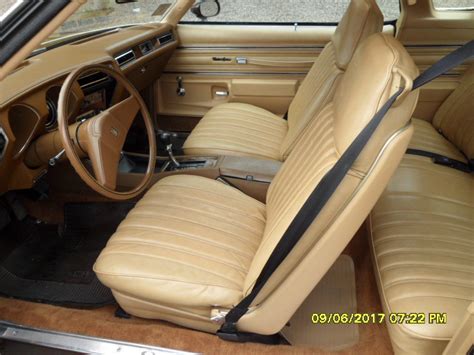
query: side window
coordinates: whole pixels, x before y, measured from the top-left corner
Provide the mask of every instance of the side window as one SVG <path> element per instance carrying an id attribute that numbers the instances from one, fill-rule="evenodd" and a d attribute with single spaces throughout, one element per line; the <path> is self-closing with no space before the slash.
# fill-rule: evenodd
<path id="1" fill-rule="evenodd" d="M 303 24 L 333 24 L 339 22 L 351 0 L 261 0 L 257 1 L 253 0 L 219 0 L 221 11 L 218 15 L 207 20 L 203 20 L 197 17 L 190 11 L 185 16 L 182 20 L 182 23 L 225 23 L 229 24 L 248 23 L 250 24 L 255 23 L 259 24 L 271 23 L 292 24 L 296 23 Z M 378 0 L 378 3 L 385 16 L 385 21 L 392 21 L 398 19 L 400 12 L 399 0 Z"/>
<path id="2" fill-rule="evenodd" d="M 473 11 L 474 9 L 474 0 L 432 0 L 435 10 L 442 11 L 464 11 L 462 10 Z"/>

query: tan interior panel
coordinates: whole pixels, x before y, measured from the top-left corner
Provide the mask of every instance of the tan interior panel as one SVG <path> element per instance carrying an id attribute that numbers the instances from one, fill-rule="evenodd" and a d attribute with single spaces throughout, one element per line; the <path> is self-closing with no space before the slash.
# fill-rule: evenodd
<path id="1" fill-rule="evenodd" d="M 474 38 L 474 11 L 443 11 L 435 10 L 431 1 L 427 0 L 423 1 L 417 1 L 413 4 L 409 4 L 410 0 L 401 0 L 401 15 L 397 23 L 397 37 L 404 45 L 445 45 L 449 44 L 458 45 L 465 43 Z"/>
<path id="2" fill-rule="evenodd" d="M 253 104 L 282 116 L 286 113 L 300 83 L 304 79 L 304 75 L 283 75 L 279 74 L 269 75 L 249 75 L 241 79 L 237 79 L 230 74 L 225 75 L 197 74 L 187 75 L 163 74 L 157 84 L 158 88 L 157 93 L 158 111 L 159 115 L 201 117 L 213 107 L 223 103 L 236 102 Z M 185 96 L 177 95 L 178 82 L 176 76 L 182 76 L 182 84 L 186 92 Z M 172 117 L 162 117 L 163 120 L 172 119 Z"/>
<path id="3" fill-rule="evenodd" d="M 296 94 L 298 82 L 297 80 L 270 80 L 271 85 L 264 80 L 252 79 L 236 79 L 232 81 L 233 94 L 237 96 L 274 96 L 278 97 L 293 96 Z"/>
<path id="4" fill-rule="evenodd" d="M 459 47 L 459 45 L 449 45 L 449 41 L 446 45 L 412 45 L 406 44 L 405 46 L 408 52 L 422 72 L 438 61 Z M 445 74 L 450 75 L 461 75 L 469 68 L 470 64 L 474 63 L 474 60 L 468 60 L 462 64 Z M 474 29 L 473 31 L 473 39 L 474 37 Z M 462 44 L 460 41 L 457 43 Z"/>
<path id="5" fill-rule="evenodd" d="M 401 0 L 402 13 L 397 23 L 397 29 L 396 38 L 402 42 L 419 68 L 421 72 L 466 42 L 474 38 L 474 11 L 442 11 L 434 8 L 431 0 L 419 0 L 412 3 L 408 0 Z M 436 111 L 442 103 L 457 86 L 463 75 L 473 62 L 471 59 L 420 89 L 420 98 L 413 117 L 431 121 Z"/>
<path id="6" fill-rule="evenodd" d="M 235 102 L 247 103 L 259 106 L 281 116 L 285 114 L 300 84 L 334 31 L 334 26 L 300 27 L 296 30 L 291 26 L 178 25 L 177 29 L 180 45 L 171 58 L 156 86 L 158 113 L 161 121 L 173 120 L 177 117 L 201 117 L 212 108 L 222 103 Z M 178 77 L 182 77 L 182 85 L 186 92 L 184 96 L 177 95 Z M 190 124 L 180 123 L 187 130 L 198 122 L 194 119 Z M 169 126 L 165 121 L 161 126 Z"/>
<path id="7" fill-rule="evenodd" d="M 246 26 L 238 25 L 194 25 L 182 24 L 177 26 L 177 30 L 180 38 L 180 44 L 182 47 L 219 46 L 233 46 L 248 47 L 253 45 L 258 47 L 285 46 L 293 47 L 303 45 L 308 46 L 312 46 L 316 44 L 323 45 L 329 41 L 337 26 L 298 26 L 296 32 L 294 26 L 276 25 L 263 26 L 255 25 Z"/>
<path id="8" fill-rule="evenodd" d="M 306 46 L 303 44 L 300 45 L 296 43 L 293 47 L 281 48 L 261 48 L 265 46 L 263 45 L 256 47 L 234 47 L 237 44 L 232 44 L 233 47 L 225 48 L 219 47 L 194 48 L 190 47 L 178 48 L 173 55 L 165 69 L 166 72 L 196 73 L 205 72 L 210 72 L 221 73 L 225 72 L 242 73 L 252 73 L 256 72 L 267 73 L 307 73 L 324 46 L 322 45 L 316 45 L 306 48 L 297 46 Z M 238 64 L 238 59 L 245 62 L 242 64 Z"/>
<path id="9" fill-rule="evenodd" d="M 466 61 L 466 62 L 450 71 L 444 75 L 421 88 L 420 89 L 420 95 L 416 110 L 415 109 L 414 117 L 430 121 L 432 120 L 436 111 L 447 97 L 456 89 L 462 77 L 474 61 Z M 425 70 L 458 47 L 448 45 L 444 46 L 432 45 L 406 45 L 405 47 L 417 65 L 421 72 Z"/>
<path id="10" fill-rule="evenodd" d="M 455 90 L 459 83 L 460 78 L 457 76 L 453 77 L 445 76 L 427 84 L 421 89 L 418 103 L 413 117 L 428 121 L 432 120 L 437 110 L 450 94 Z"/>

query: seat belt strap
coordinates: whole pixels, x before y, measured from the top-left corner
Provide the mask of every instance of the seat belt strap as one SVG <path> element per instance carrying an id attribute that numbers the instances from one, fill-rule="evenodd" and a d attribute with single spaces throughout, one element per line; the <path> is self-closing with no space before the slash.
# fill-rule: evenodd
<path id="1" fill-rule="evenodd" d="M 240 338 L 236 324 L 247 311 L 252 303 L 273 273 L 293 249 L 338 187 L 366 145 L 384 117 L 398 97 L 403 93 L 404 89 L 400 88 L 396 93 L 392 95 L 357 136 L 335 164 L 320 181 L 290 224 L 268 259 L 249 294 L 242 299 L 238 304 L 227 313 L 224 323 L 217 334 L 221 339 L 235 341 L 248 341 L 248 333 Z M 414 80 L 412 91 L 456 67 L 474 56 L 474 40 L 473 40 L 449 54 L 429 68 Z"/>
<path id="2" fill-rule="evenodd" d="M 422 156 L 427 157 L 432 159 L 435 164 L 446 166 L 464 172 L 469 173 L 473 171 L 471 166 L 467 163 L 438 154 L 422 150 L 409 148 L 406 152 L 406 154 Z"/>

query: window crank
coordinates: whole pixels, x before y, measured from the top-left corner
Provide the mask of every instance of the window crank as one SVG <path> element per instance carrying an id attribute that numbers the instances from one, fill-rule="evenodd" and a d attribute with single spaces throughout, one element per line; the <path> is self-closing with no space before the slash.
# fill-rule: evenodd
<path id="1" fill-rule="evenodd" d="M 186 94 L 186 90 L 183 86 L 183 78 L 180 76 L 179 76 L 176 78 L 178 87 L 177 90 L 177 95 L 181 97 L 185 96 Z"/>

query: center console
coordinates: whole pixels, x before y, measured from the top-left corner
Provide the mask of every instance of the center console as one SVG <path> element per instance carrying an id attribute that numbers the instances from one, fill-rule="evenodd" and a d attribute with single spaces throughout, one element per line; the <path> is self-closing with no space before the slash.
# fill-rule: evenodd
<path id="1" fill-rule="evenodd" d="M 267 190 L 269 185 L 280 168 L 282 163 L 278 161 L 260 159 L 249 157 L 218 156 L 213 157 L 185 156 L 178 156 L 173 158 L 157 157 L 155 172 L 152 183 L 153 184 L 166 176 L 182 174 L 202 176 L 220 181 L 236 188 L 248 195 L 264 202 L 266 197 Z M 139 154 L 135 154 L 127 153 L 122 159 L 120 165 L 118 179 L 118 185 L 124 189 L 128 189 L 135 186 L 140 182 L 147 167 L 148 161 L 148 156 Z"/>

